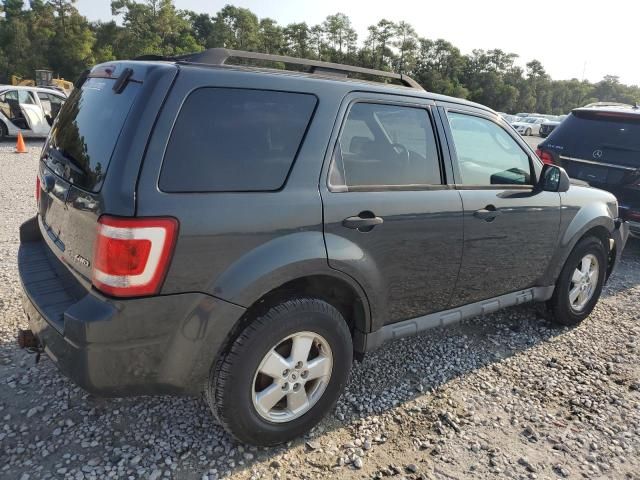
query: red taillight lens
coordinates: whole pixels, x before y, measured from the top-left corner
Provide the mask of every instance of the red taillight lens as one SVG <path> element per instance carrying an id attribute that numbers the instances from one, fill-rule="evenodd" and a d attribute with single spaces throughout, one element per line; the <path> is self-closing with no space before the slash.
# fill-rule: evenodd
<path id="1" fill-rule="evenodd" d="M 151 295 L 158 293 L 169 266 L 178 229 L 178 221 L 172 218 L 121 218 L 102 216 L 99 221 L 93 266 L 93 285 L 102 292 L 114 296 L 125 297 Z"/>
<path id="2" fill-rule="evenodd" d="M 40 177 L 41 176 L 37 175 L 36 180 L 36 186 L 35 195 L 37 207 L 39 208 L 40 199 L 41 193 L 41 184 Z"/>
<path id="3" fill-rule="evenodd" d="M 543 163 L 550 164 L 554 164 L 554 160 L 552 155 L 548 152 L 539 148 L 537 149 L 536 150 L 536 155 L 540 158 Z"/>

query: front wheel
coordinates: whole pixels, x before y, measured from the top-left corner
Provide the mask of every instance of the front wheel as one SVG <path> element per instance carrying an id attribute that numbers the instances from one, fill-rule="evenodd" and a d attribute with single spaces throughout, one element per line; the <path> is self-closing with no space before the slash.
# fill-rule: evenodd
<path id="1" fill-rule="evenodd" d="M 527 129 L 525 133 L 525 136 L 531 136 L 532 132 L 531 129 Z"/>
<path id="2" fill-rule="evenodd" d="M 607 266 L 605 249 L 601 241 L 594 237 L 588 237 L 579 241 L 570 255 L 558 278 L 553 296 L 547 303 L 548 310 L 551 315 L 551 320 L 561 325 L 575 325 L 579 323 L 591 313 L 599 299 L 605 279 Z"/>
<path id="3" fill-rule="evenodd" d="M 240 441 L 260 446 L 270 446 L 285 442 L 301 435 L 318 423 L 335 404 L 347 380 L 352 361 L 352 342 L 349 328 L 339 311 L 325 301 L 312 298 L 303 298 L 288 301 L 272 307 L 264 315 L 254 319 L 238 337 L 212 370 L 206 389 L 206 397 L 210 407 L 227 431 Z"/>

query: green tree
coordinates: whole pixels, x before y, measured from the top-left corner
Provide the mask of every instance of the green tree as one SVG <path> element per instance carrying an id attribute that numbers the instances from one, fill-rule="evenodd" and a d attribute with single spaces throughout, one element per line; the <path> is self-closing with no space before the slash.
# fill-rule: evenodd
<path id="1" fill-rule="evenodd" d="M 395 32 L 396 38 L 393 44 L 398 50 L 398 58 L 396 64 L 396 70 L 401 73 L 411 72 L 414 68 L 418 51 L 418 40 L 417 33 L 411 25 L 401 20 L 399 23 L 395 25 Z"/>
<path id="2" fill-rule="evenodd" d="M 311 48 L 311 34 L 308 25 L 304 22 L 300 23 L 295 23 L 287 25 L 283 30 L 284 44 L 284 53 L 297 57 L 306 58 L 312 55 Z"/>
<path id="3" fill-rule="evenodd" d="M 343 13 L 336 14 L 327 16 L 322 25 L 328 44 L 330 55 L 332 61 L 342 61 L 345 57 L 347 53 L 354 53 L 356 47 L 357 35 L 351 24 L 350 19 Z"/>
<path id="4" fill-rule="evenodd" d="M 227 4 L 215 17 L 213 21 L 214 25 L 211 43 L 213 46 L 252 51 L 257 49 L 259 45 L 259 21 L 257 16 L 248 9 L 235 7 Z"/>
<path id="5" fill-rule="evenodd" d="M 524 69 L 517 64 L 518 55 L 500 49 L 476 50 L 465 56 L 447 40 L 422 38 L 409 23 L 402 21 L 396 23 L 383 19 L 368 27 L 368 34 L 360 47 L 350 18 L 342 13 L 330 14 L 321 24 L 310 26 L 303 22 L 280 27 L 275 19 L 259 18 L 249 9 L 226 5 L 215 14 L 176 10 L 174 0 L 111 0 L 112 13 L 118 20 L 90 23 L 76 9 L 76 0 L 29 0 L 27 9 L 25 0 L 0 0 L 0 81 L 7 82 L 11 74 L 33 79 L 35 69 L 50 68 L 57 74 L 72 79 L 93 63 L 153 54 L 170 56 L 216 47 L 251 50 L 325 60 L 405 73 L 412 76 L 429 91 L 471 99 L 503 111 L 531 111 L 560 114 L 594 101 L 640 102 L 640 87 L 621 84 L 619 77 L 608 75 L 596 84 L 578 80 L 552 80 L 539 60 L 530 60 Z"/>
<path id="6" fill-rule="evenodd" d="M 275 20 L 269 18 L 265 18 L 261 20 L 260 19 L 258 36 L 259 50 L 264 53 L 276 54 L 282 51 L 284 44 L 283 28 L 279 26 Z"/>
<path id="7" fill-rule="evenodd" d="M 122 16 L 124 31 L 121 49 L 118 53 L 125 58 L 134 58 L 139 55 L 154 54 L 169 56 L 183 54 L 201 50 L 202 46 L 197 42 L 188 19 L 188 12 L 177 12 L 172 0 L 148 0 L 142 3 L 131 0 L 112 0 L 111 5 L 112 15 Z"/>
<path id="8" fill-rule="evenodd" d="M 94 35 L 86 18 L 80 14 L 75 7 L 76 0 L 52 0 L 51 4 L 55 12 L 54 34 L 50 41 L 49 54 L 49 66 L 58 74 L 67 78 L 74 78 L 77 74 L 95 63 L 95 59 L 93 55 Z"/>

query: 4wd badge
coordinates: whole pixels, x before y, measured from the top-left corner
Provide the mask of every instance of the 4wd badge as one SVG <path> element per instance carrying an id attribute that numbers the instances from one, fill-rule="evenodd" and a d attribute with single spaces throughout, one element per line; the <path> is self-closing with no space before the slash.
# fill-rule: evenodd
<path id="1" fill-rule="evenodd" d="M 86 267 L 89 267 L 90 265 L 90 261 L 78 254 L 76 254 L 74 258 L 74 261 Z"/>

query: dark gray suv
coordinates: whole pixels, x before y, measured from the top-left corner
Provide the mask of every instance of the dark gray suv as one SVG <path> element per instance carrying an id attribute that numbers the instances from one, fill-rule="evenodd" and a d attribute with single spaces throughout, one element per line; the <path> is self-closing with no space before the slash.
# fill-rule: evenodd
<path id="1" fill-rule="evenodd" d="M 22 225 L 19 268 L 31 331 L 21 331 L 20 344 L 48 354 L 64 373 L 88 391 L 107 396 L 204 393 L 213 412 L 228 431 L 243 442 L 270 446 L 303 434 L 333 407 L 348 377 L 352 359 L 391 340 L 527 301 L 544 302 L 550 318 L 562 324 L 575 324 L 591 313 L 629 235 L 613 194 L 572 184 L 561 167 L 543 164 L 517 134 L 493 110 L 466 101 L 428 93 L 407 76 L 319 62 L 216 49 L 180 58 L 114 62 L 97 66 L 81 79 L 60 113 L 43 150 L 37 178 L 37 216 Z M 224 64 L 230 56 L 247 61 L 276 61 L 305 71 L 279 70 Z M 378 77 L 389 83 L 365 81 L 363 77 Z"/>

